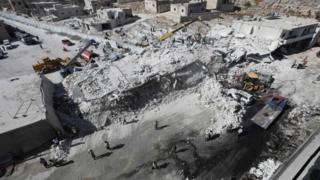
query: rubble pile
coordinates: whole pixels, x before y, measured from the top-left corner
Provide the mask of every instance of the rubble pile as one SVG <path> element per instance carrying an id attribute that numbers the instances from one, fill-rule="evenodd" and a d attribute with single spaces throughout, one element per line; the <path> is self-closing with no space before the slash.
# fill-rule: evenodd
<path id="1" fill-rule="evenodd" d="M 231 127 L 234 128 L 238 127 L 240 125 L 242 117 L 245 112 L 240 103 L 232 99 L 227 97 L 222 93 L 223 89 L 222 85 L 214 79 L 209 79 L 202 83 L 198 90 L 200 102 L 208 106 L 211 111 L 212 109 L 212 118 L 211 123 L 205 131 L 204 133 L 207 134 L 211 132 L 218 134 L 226 132 L 227 129 Z M 240 106 L 240 110 L 238 110 L 239 108 Z"/>
<path id="2" fill-rule="evenodd" d="M 269 158 L 269 159 L 266 160 L 258 164 L 258 166 L 256 167 L 251 168 L 249 171 L 250 176 L 249 177 L 253 179 L 266 180 L 270 179 L 272 175 L 275 171 L 281 164 L 280 162 Z"/>

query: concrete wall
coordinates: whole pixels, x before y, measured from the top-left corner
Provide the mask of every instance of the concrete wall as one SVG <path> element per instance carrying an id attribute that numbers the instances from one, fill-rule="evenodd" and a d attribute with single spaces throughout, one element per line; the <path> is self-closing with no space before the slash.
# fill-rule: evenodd
<path id="1" fill-rule="evenodd" d="M 145 7 L 146 11 L 153 13 L 160 13 L 170 11 L 170 1 L 165 1 L 149 0 L 145 0 Z"/>
<path id="2" fill-rule="evenodd" d="M 9 39 L 10 37 L 8 33 L 6 28 L 5 27 L 4 23 L 1 21 L 0 22 L 0 41 L 3 41 L 5 39 Z"/>
<path id="3" fill-rule="evenodd" d="M 48 121 L 44 120 L 40 120 L 40 121 L 34 123 L 14 130 L 1 134 L 0 135 L 0 156 L 2 157 L 8 155 L 23 157 L 27 155 L 29 153 L 44 145 L 49 144 L 52 139 L 56 136 L 56 134 L 54 130 L 48 122 Z"/>
<path id="4" fill-rule="evenodd" d="M 56 90 L 56 85 L 54 84 L 48 79 L 43 75 L 41 75 L 41 91 L 43 99 L 43 102 L 45 106 L 46 112 L 46 118 L 48 122 L 56 131 L 60 131 L 63 132 L 63 128 L 62 127 L 59 119 L 57 115 L 53 106 L 53 97 Z"/>
<path id="5" fill-rule="evenodd" d="M 73 36 L 78 36 L 84 39 L 93 39 L 97 41 L 97 42 L 104 43 L 108 41 L 101 36 L 91 35 L 74 30 L 64 26 L 52 25 L 44 22 L 40 22 L 33 19 L 15 15 L 15 14 L 0 12 L 0 19 L 4 20 L 6 23 L 7 24 L 13 26 L 11 27 L 16 27 L 14 20 L 15 21 L 25 24 L 27 25 L 36 27 L 42 29 L 52 32 L 57 33 L 64 33 Z"/>
<path id="6" fill-rule="evenodd" d="M 157 11 L 159 13 L 167 12 L 170 11 L 170 1 L 160 1 L 162 2 L 158 2 L 158 6 Z"/>
<path id="7" fill-rule="evenodd" d="M 155 0 L 145 0 L 144 4 L 145 6 L 145 10 L 152 13 L 157 13 L 157 1 Z"/>
<path id="8" fill-rule="evenodd" d="M 10 5 L 12 10 L 16 11 L 18 13 L 26 13 L 28 12 L 28 8 L 25 6 L 27 5 L 25 1 L 23 0 L 9 0 Z"/>
<path id="9" fill-rule="evenodd" d="M 79 16 L 83 15 L 84 13 L 81 7 L 79 6 L 72 6 L 66 5 L 68 6 L 62 5 L 54 5 L 54 8 L 49 9 L 45 10 L 49 13 L 47 14 L 53 14 L 59 18 L 60 19 L 64 19 L 72 17 Z"/>
<path id="10" fill-rule="evenodd" d="M 170 9 L 170 11 L 174 13 L 179 16 L 188 16 L 193 13 L 198 13 L 205 12 L 206 8 L 206 2 L 200 2 L 196 3 L 191 3 L 175 4 L 171 4 Z"/>
<path id="11" fill-rule="evenodd" d="M 222 0 L 206 0 L 207 2 L 206 8 L 209 9 L 218 9 L 218 7 L 222 4 Z"/>

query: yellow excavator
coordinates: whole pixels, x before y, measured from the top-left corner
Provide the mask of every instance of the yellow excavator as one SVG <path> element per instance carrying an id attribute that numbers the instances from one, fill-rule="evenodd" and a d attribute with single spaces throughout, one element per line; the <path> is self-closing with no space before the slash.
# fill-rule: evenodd
<path id="1" fill-rule="evenodd" d="M 243 79 L 243 90 L 250 92 L 263 92 L 265 89 L 265 84 L 261 82 L 260 78 L 259 80 L 259 75 L 255 72 L 248 72 L 250 73 L 245 73 Z"/>
<path id="2" fill-rule="evenodd" d="M 33 65 L 33 68 L 35 72 L 41 74 L 39 73 L 44 73 L 44 74 L 52 72 L 57 70 L 63 67 L 67 66 L 70 61 L 70 58 L 60 59 L 62 58 L 52 59 L 48 58 L 50 57 L 43 57 L 40 62 L 38 60 L 38 63 Z"/>
<path id="3" fill-rule="evenodd" d="M 181 25 L 181 26 L 171 31 L 166 33 L 159 38 L 159 39 L 161 42 L 164 41 L 169 38 L 176 32 L 182 29 L 195 22 L 196 21 L 200 20 L 198 19 L 191 21 Z"/>

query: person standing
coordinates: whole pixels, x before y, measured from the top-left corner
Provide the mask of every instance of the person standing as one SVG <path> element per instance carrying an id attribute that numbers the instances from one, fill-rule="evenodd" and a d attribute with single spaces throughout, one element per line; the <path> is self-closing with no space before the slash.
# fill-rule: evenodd
<path id="1" fill-rule="evenodd" d="M 108 150 L 112 149 L 110 147 L 110 145 L 108 141 L 104 141 L 105 148 Z"/>
<path id="2" fill-rule="evenodd" d="M 158 166 L 156 161 L 153 161 L 152 163 L 152 167 L 153 171 L 154 169 L 158 169 Z"/>
<path id="3" fill-rule="evenodd" d="M 155 130 L 158 130 L 158 121 L 156 119 L 155 126 Z"/>
<path id="4" fill-rule="evenodd" d="M 46 168 L 50 168 L 49 164 L 48 163 L 44 158 L 40 158 L 40 164 L 41 164 Z"/>
<path id="5" fill-rule="evenodd" d="M 88 149 L 88 153 L 90 154 L 94 161 L 95 159 L 96 161 L 96 156 L 93 151 L 92 149 Z"/>

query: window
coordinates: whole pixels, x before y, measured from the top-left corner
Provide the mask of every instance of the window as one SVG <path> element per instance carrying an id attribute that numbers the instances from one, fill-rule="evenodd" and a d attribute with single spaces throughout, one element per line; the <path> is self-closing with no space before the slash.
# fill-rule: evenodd
<path id="1" fill-rule="evenodd" d="M 176 8 L 174 8 L 174 11 L 176 11 Z"/>
<path id="2" fill-rule="evenodd" d="M 184 11 L 184 9 L 181 9 L 182 14 Z"/>

